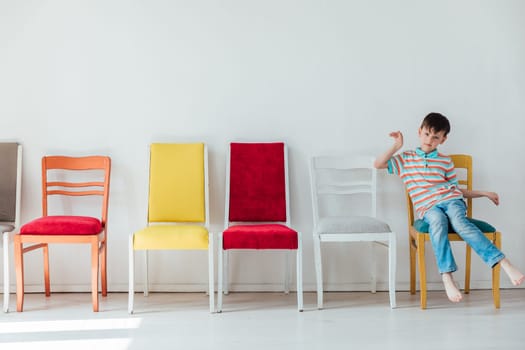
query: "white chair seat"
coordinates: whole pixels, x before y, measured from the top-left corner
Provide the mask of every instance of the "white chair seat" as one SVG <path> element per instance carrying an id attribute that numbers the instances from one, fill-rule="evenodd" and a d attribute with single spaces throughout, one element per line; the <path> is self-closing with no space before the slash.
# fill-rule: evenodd
<path id="1" fill-rule="evenodd" d="M 391 232 L 389 225 L 380 220 L 371 217 L 361 216 L 356 216 L 352 217 L 330 217 L 320 218 L 316 231 L 321 234 L 326 233 L 382 233 Z"/>

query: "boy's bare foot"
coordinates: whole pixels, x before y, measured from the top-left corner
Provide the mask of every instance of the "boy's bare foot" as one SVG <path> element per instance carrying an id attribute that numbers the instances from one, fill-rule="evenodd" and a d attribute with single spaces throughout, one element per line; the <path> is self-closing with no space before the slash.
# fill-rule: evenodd
<path id="1" fill-rule="evenodd" d="M 452 276 L 452 273 L 442 273 L 442 278 L 445 288 L 448 299 L 452 302 L 460 302 L 462 299 L 462 295 L 460 291 L 457 287 L 455 282 Z"/>
<path id="2" fill-rule="evenodd" d="M 525 278 L 524 274 L 511 264 L 509 260 L 505 258 L 500 261 L 501 266 L 508 276 L 514 286 L 517 286 L 524 282 Z"/>

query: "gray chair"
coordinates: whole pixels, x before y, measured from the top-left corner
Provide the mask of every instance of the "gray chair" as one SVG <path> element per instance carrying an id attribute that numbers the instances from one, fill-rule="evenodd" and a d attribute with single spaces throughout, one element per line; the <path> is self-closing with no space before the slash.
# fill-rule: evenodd
<path id="1" fill-rule="evenodd" d="M 0 142 L 0 232 L 2 235 L 3 257 L 3 311 L 8 313 L 9 303 L 9 289 L 10 285 L 9 272 L 9 234 L 19 227 L 20 210 L 21 180 L 21 170 L 22 146 L 16 143 Z"/>

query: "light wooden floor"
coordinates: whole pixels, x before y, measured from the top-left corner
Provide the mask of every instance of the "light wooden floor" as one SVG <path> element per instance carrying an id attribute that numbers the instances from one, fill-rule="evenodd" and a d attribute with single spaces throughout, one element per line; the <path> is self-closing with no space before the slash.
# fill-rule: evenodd
<path id="1" fill-rule="evenodd" d="M 447 302 L 444 292 L 429 292 L 428 310 L 420 311 L 418 297 L 401 291 L 397 293 L 398 308 L 391 310 L 388 306 L 388 292 L 374 294 L 363 292 L 325 294 L 325 310 L 315 309 L 316 293 L 305 293 L 305 312 L 299 313 L 296 309 L 296 295 L 275 293 L 232 293 L 224 298 L 224 312 L 220 314 L 208 314 L 207 295 L 199 293 L 152 293 L 147 297 L 136 294 L 135 315 L 127 315 L 127 293 L 112 293 L 102 300 L 99 313 L 91 312 L 90 295 L 82 293 L 53 294 L 49 299 L 42 294 L 30 294 L 26 296 L 24 313 L 0 313 L 0 349 L 66 349 L 70 350 L 93 349 L 229 349 L 267 350 L 280 349 L 404 349 L 432 350 L 469 349 L 525 349 L 525 289 L 502 290 L 502 309 L 493 309 L 490 291 L 472 291 L 459 305 Z M 11 295 L 11 309 L 15 308 L 15 297 Z"/>

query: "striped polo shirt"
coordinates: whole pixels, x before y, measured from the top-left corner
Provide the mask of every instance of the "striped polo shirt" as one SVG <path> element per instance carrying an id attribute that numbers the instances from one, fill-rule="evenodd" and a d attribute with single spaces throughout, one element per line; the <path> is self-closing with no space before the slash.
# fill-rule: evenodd
<path id="1" fill-rule="evenodd" d="M 427 154 L 418 147 L 415 151 L 412 150 L 403 152 L 392 157 L 388 162 L 388 173 L 397 175 L 402 179 L 411 198 L 413 205 L 418 217 L 422 218 L 426 211 L 437 203 L 453 199 L 462 199 L 463 195 L 459 188 L 454 165 L 450 157 L 444 155 L 435 150 Z"/>

